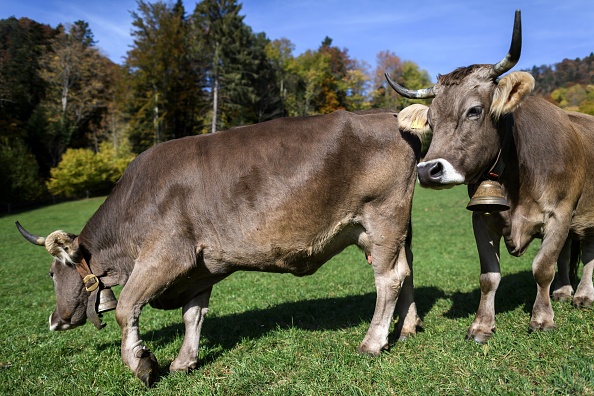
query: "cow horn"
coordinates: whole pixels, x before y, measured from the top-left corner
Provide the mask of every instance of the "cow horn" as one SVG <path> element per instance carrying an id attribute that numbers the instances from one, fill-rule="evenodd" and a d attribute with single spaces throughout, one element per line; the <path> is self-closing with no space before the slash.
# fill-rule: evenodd
<path id="1" fill-rule="evenodd" d="M 519 60 L 521 52 L 522 40 L 521 18 L 521 14 L 520 10 L 516 10 L 511 44 L 508 53 L 504 59 L 492 66 L 491 76 L 494 78 L 498 77 L 509 70 L 516 65 Z"/>
<path id="2" fill-rule="evenodd" d="M 432 87 L 416 90 L 411 90 L 403 87 L 396 83 L 392 80 L 386 71 L 385 77 L 391 87 L 398 93 L 402 96 L 408 98 L 415 99 L 434 98 L 435 96 L 434 89 L 433 85 Z"/>
<path id="3" fill-rule="evenodd" d="M 32 234 L 23 228 L 17 220 L 15 224 L 18 230 L 25 239 L 30 242 L 36 245 L 43 246 L 45 246 L 45 242 L 46 238 Z"/>

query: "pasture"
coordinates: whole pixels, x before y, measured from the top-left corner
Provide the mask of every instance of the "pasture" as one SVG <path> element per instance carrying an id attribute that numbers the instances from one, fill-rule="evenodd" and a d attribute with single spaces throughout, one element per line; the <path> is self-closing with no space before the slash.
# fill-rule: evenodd
<path id="1" fill-rule="evenodd" d="M 214 287 L 209 311 L 202 332 L 200 355 L 201 367 L 189 374 L 170 374 L 167 368 L 179 350 L 183 336 L 181 310 L 161 311 L 146 307 L 140 319 L 142 336 L 159 361 L 162 375 L 155 387 L 147 390 L 120 361 L 120 333 L 112 311 L 103 316 L 107 326 L 99 332 L 90 324 L 67 332 L 49 332 L 48 319 L 56 300 L 48 273 L 51 257 L 44 249 L 27 243 L 18 233 L 13 223 L 18 220 L 30 231 L 45 235 L 58 228 L 77 234 L 103 200 L 99 198 L 65 203 L 0 218 L 0 394 L 21 395 L 138 395 L 356 395 L 561 394 L 594 394 L 594 311 L 574 309 L 570 303 L 553 302 L 557 331 L 528 334 L 528 323 L 536 288 L 531 272 L 531 261 L 540 242 L 536 241 L 522 258 L 513 258 L 502 249 L 502 280 L 496 300 L 497 334 L 486 346 L 463 340 L 479 301 L 478 279 L 479 267 L 464 186 L 439 192 L 416 188 L 413 215 L 413 236 L 415 297 L 425 330 L 401 343 L 391 339 L 390 349 L 377 358 L 356 354 L 357 347 L 365 335 L 374 310 L 375 294 L 372 271 L 361 252 L 351 246 L 310 277 L 299 278 L 284 274 L 236 273 Z"/>

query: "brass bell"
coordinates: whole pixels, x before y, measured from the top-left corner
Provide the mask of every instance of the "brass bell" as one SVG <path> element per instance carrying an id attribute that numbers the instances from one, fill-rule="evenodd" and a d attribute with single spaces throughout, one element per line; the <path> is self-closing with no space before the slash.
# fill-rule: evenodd
<path id="1" fill-rule="evenodd" d="M 107 312 L 115 309 L 117 305 L 117 300 L 111 288 L 105 288 L 101 290 L 99 296 L 99 303 L 97 311 L 99 313 Z"/>
<path id="2" fill-rule="evenodd" d="M 492 213 L 508 210 L 510 208 L 507 201 L 504 196 L 502 191 L 502 187 L 499 182 L 487 179 L 487 180 L 482 181 L 474 193 L 467 206 L 467 210 Z"/>

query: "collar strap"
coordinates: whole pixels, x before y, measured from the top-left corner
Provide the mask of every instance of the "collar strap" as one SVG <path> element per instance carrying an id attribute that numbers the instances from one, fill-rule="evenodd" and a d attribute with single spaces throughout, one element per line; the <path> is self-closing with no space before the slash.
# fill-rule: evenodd
<path id="1" fill-rule="evenodd" d="M 79 257 L 75 257 L 74 266 L 81 277 L 86 290 L 90 293 L 87 305 L 87 318 L 94 324 L 97 329 L 102 329 L 105 325 L 101 320 L 101 316 L 97 313 L 98 293 L 100 290 L 100 279 L 94 274 L 92 272 L 81 252 Z M 80 252 L 78 241 L 78 236 L 74 241 L 74 251 Z"/>
<path id="2" fill-rule="evenodd" d="M 514 120 L 513 113 L 509 113 L 504 116 L 505 127 L 504 136 L 501 148 L 498 154 L 495 164 L 485 173 L 484 177 L 489 180 L 498 181 L 505 168 L 505 164 L 509 156 L 509 152 L 513 141 L 513 134 Z"/>

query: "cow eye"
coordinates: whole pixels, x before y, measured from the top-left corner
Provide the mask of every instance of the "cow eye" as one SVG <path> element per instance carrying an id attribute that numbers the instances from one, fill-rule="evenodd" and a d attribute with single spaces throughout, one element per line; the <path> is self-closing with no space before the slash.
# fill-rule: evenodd
<path id="1" fill-rule="evenodd" d="M 473 107 L 468 110 L 467 117 L 471 119 L 476 119 L 481 115 L 483 110 L 482 106 L 476 106 L 474 107 Z"/>
<path id="2" fill-rule="evenodd" d="M 54 274 L 53 271 L 50 271 L 48 275 L 49 275 L 49 277 L 53 278 Z"/>

